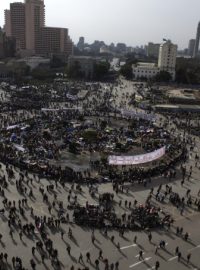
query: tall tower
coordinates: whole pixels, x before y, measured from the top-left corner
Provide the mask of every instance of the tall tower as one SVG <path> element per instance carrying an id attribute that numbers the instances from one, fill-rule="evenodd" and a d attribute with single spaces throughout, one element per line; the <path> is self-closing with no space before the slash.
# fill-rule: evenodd
<path id="1" fill-rule="evenodd" d="M 166 71 L 170 73 L 173 79 L 175 78 L 176 57 L 177 55 L 177 45 L 173 44 L 170 40 L 167 40 L 166 42 L 160 45 L 158 62 L 158 66 L 161 71 Z"/>
<path id="2" fill-rule="evenodd" d="M 198 53 L 200 38 L 200 21 L 198 24 L 196 38 L 194 50 L 193 54 L 193 58 L 197 57 Z"/>
<path id="3" fill-rule="evenodd" d="M 42 0 L 25 0 L 26 28 L 26 49 L 35 52 L 36 48 L 38 45 L 40 38 L 40 29 L 45 26 L 45 10 L 44 1 Z"/>

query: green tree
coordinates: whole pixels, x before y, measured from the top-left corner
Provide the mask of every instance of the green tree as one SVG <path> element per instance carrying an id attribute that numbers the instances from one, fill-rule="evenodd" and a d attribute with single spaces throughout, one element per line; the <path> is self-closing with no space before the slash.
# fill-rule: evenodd
<path id="1" fill-rule="evenodd" d="M 160 71 L 154 78 L 155 81 L 158 82 L 168 82 L 172 80 L 172 77 L 170 73 L 166 71 Z"/>
<path id="2" fill-rule="evenodd" d="M 196 59 L 191 58 L 193 59 L 178 58 L 177 60 L 176 67 L 176 82 L 180 83 L 189 84 L 200 84 L 200 61 L 198 58 Z"/>
<path id="3" fill-rule="evenodd" d="M 132 79 L 133 78 L 133 74 L 132 65 L 130 64 L 126 64 L 122 66 L 120 70 L 120 74 L 122 75 L 127 79 Z"/>
<path id="4" fill-rule="evenodd" d="M 110 68 L 110 63 L 106 61 L 107 62 L 99 62 L 94 64 L 94 79 L 99 80 L 103 79 L 108 73 Z"/>

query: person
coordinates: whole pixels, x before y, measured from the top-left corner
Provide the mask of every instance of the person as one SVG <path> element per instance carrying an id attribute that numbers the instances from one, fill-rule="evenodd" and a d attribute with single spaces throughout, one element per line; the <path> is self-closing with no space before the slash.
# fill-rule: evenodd
<path id="1" fill-rule="evenodd" d="M 79 263 L 82 262 L 83 264 L 83 257 L 82 253 L 80 253 L 78 261 Z"/>
<path id="2" fill-rule="evenodd" d="M 68 253 L 68 255 L 72 255 L 70 254 L 71 252 L 71 248 L 69 244 L 66 249 Z"/>
<path id="3" fill-rule="evenodd" d="M 137 236 L 134 236 L 134 243 L 137 243 Z"/>
<path id="4" fill-rule="evenodd" d="M 36 264 L 32 258 L 30 261 L 30 263 L 33 270 L 34 270 L 36 266 Z"/>
<path id="5" fill-rule="evenodd" d="M 63 230 L 62 232 L 61 230 L 61 238 L 63 241 L 64 234 Z"/>
<path id="6" fill-rule="evenodd" d="M 179 251 L 179 247 L 177 246 L 175 250 L 175 255 L 178 255 Z"/>
<path id="7" fill-rule="evenodd" d="M 87 262 L 91 262 L 90 255 L 90 253 L 88 251 L 86 254 Z"/>
<path id="8" fill-rule="evenodd" d="M 182 255 L 180 251 L 178 253 L 178 262 L 179 260 L 180 262 L 181 258 Z"/>
<path id="9" fill-rule="evenodd" d="M 4 253 L 4 258 L 7 263 L 8 255 L 7 253 L 6 253 Z"/>
<path id="10" fill-rule="evenodd" d="M 143 261 L 143 251 L 141 249 L 139 252 L 139 260 L 141 260 L 142 259 Z"/>
<path id="11" fill-rule="evenodd" d="M 156 261 L 155 265 L 155 269 L 158 270 L 158 269 L 160 266 L 160 265 L 159 261 Z"/>
<path id="12" fill-rule="evenodd" d="M 189 264 L 191 256 L 191 253 L 188 253 L 187 256 L 187 264 Z"/>
<path id="13" fill-rule="evenodd" d="M 119 268 L 119 264 L 118 260 L 115 264 L 115 269 L 118 270 Z"/>
<path id="14" fill-rule="evenodd" d="M 155 253 L 156 255 L 159 249 L 159 246 L 156 246 L 155 249 Z"/>
<path id="15" fill-rule="evenodd" d="M 33 245 L 32 250 L 32 255 L 35 256 L 35 249 L 36 249 Z"/>
<path id="16" fill-rule="evenodd" d="M 43 264 L 44 264 L 45 256 L 44 254 L 41 254 L 41 259 Z"/>
<path id="17" fill-rule="evenodd" d="M 149 242 L 151 243 L 152 237 L 151 231 L 148 235 Z"/>
<path id="18" fill-rule="evenodd" d="M 95 261 L 96 269 L 100 268 L 99 267 L 99 260 L 97 258 Z"/>
<path id="19" fill-rule="evenodd" d="M 91 238 L 93 245 L 95 241 L 95 237 L 94 233 L 92 233 Z"/>
<path id="20" fill-rule="evenodd" d="M 190 235 L 186 232 L 184 236 L 185 241 L 187 241 L 189 236 Z"/>
<path id="21" fill-rule="evenodd" d="M 98 259 L 103 259 L 102 253 L 103 254 L 102 250 L 99 250 L 99 255 Z"/>

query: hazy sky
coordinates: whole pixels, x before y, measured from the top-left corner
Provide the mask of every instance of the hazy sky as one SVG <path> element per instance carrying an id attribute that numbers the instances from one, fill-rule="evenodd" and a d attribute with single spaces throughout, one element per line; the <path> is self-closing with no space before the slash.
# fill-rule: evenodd
<path id="1" fill-rule="evenodd" d="M 53 26 L 67 27 L 72 38 L 76 44 L 79 36 L 84 36 L 86 41 L 90 43 L 96 39 L 103 40 L 107 43 L 115 42 L 124 42 L 128 45 L 133 46 L 146 44 L 150 41 L 157 42 L 161 42 L 163 38 L 169 38 L 181 48 L 187 47 L 189 39 L 195 38 L 197 25 L 200 20 L 200 0 L 45 0 L 46 10 L 46 25 Z M 0 0 L 0 25 L 3 25 L 4 17 L 3 10 L 9 7 L 9 3 L 16 1 L 6 0 Z"/>

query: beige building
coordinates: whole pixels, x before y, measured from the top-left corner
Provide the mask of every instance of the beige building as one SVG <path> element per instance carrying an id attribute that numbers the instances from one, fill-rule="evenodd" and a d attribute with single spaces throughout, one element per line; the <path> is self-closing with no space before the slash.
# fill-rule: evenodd
<path id="1" fill-rule="evenodd" d="M 68 29 L 64 28 L 48 27 L 42 27 L 40 31 L 40 36 L 38 42 L 36 46 L 36 53 L 39 55 L 48 56 L 55 55 L 60 56 L 69 55 L 70 53 L 70 49 L 68 46 L 69 44 Z"/>
<path id="2" fill-rule="evenodd" d="M 40 41 L 40 32 L 41 28 L 45 27 L 45 9 L 44 2 L 41 0 L 26 0 L 25 3 L 25 7 L 26 27 L 26 49 L 32 51 L 34 54 L 36 51 L 36 46 Z"/>
<path id="3" fill-rule="evenodd" d="M 17 49 L 21 57 L 37 55 L 38 56 L 45 56 L 50 57 L 55 54 L 59 55 L 63 55 L 65 58 L 73 53 L 73 44 L 68 34 L 68 28 L 48 27 L 45 26 L 45 9 L 44 0 L 24 0 L 24 3 L 10 3 L 10 10 L 5 10 L 4 14 L 5 18 L 5 24 L 4 28 L 7 36 L 11 36 L 16 38 Z"/>
<path id="4" fill-rule="evenodd" d="M 166 71 L 170 73 L 173 79 L 175 79 L 175 71 L 176 63 L 177 49 L 177 45 L 173 44 L 172 43 L 170 40 L 167 40 L 166 42 L 160 45 L 159 56 L 158 63 L 158 67 L 160 70 L 161 71 Z"/>
<path id="5" fill-rule="evenodd" d="M 10 19 L 8 13 L 7 11 L 7 13 L 8 17 L 5 19 L 8 19 L 8 24 L 7 26 L 7 21 L 5 21 L 5 29 L 7 29 L 9 34 L 11 33 L 11 36 L 16 38 L 16 49 L 18 50 L 23 49 L 21 50 L 26 49 L 25 27 L 25 6 L 23 3 L 17 2 L 15 3 L 11 3 L 10 6 Z"/>

